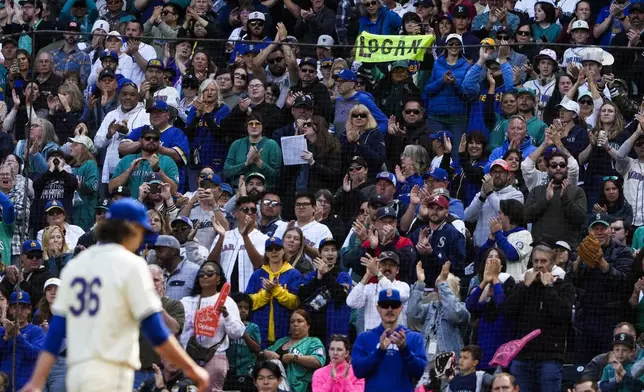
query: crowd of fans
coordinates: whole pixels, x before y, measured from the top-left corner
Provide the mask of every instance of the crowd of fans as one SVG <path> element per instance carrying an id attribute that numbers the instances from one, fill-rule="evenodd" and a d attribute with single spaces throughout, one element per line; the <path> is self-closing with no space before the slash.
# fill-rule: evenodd
<path id="1" fill-rule="evenodd" d="M 163 304 L 165 322 L 192 356 L 210 373 L 212 391 L 523 391 L 644 391 L 644 276 L 644 104 L 639 98 L 644 91 L 644 3 L 634 1 L 552 0 L 411 0 L 402 5 L 393 0 L 192 0 L 65 0 L 0 1 L 0 25 L 3 33 L 0 70 L 0 274 L 0 391 L 21 388 L 31 375 L 51 319 L 60 273 L 71 258 L 96 243 L 95 230 L 115 200 L 132 197 L 145 205 L 153 228 L 141 249 Z M 361 32 L 382 35 L 435 35 L 422 60 L 399 59 L 388 63 L 360 63 L 352 46 Z M 159 359 L 143 337 L 133 391 L 189 391 L 192 383 L 171 363 Z M 231 285 L 214 337 L 195 333 L 196 311 L 215 304 L 225 283 Z M 506 369 L 491 361 L 499 346 L 537 331 L 539 335 L 522 343 Z M 47 381 L 48 392 L 65 391 L 65 347 Z"/>

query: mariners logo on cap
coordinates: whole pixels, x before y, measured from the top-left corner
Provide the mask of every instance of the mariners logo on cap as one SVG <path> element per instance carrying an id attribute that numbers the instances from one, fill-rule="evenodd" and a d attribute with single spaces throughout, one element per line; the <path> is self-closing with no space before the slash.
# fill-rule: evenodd
<path id="1" fill-rule="evenodd" d="M 331 237 L 327 237 L 323 240 L 326 242 L 327 241 L 331 241 L 334 239 Z"/>
<path id="2" fill-rule="evenodd" d="M 17 294 L 17 298 L 18 300 L 22 300 L 23 296 L 23 292 L 21 291 L 20 290 Z M 33 241 L 32 244 L 34 244 Z"/>
<path id="3" fill-rule="evenodd" d="M 119 186 L 117 189 L 117 192 L 123 192 L 123 186 Z"/>
<path id="4" fill-rule="evenodd" d="M 163 67 L 163 65 L 160 60 L 152 59 L 154 60 L 150 60 L 147 65 L 148 67 L 152 66 L 157 67 Z"/>
<path id="5" fill-rule="evenodd" d="M 392 297 L 393 295 L 392 289 L 387 289 L 386 292 L 386 296 L 388 297 Z"/>
<path id="6" fill-rule="evenodd" d="M 599 213 L 596 214 L 596 219 L 599 220 L 601 219 L 601 214 Z"/>
<path id="7" fill-rule="evenodd" d="M 36 247 L 37 246 L 35 241 L 32 241 L 30 245 L 32 247 Z"/>
<path id="8" fill-rule="evenodd" d="M 55 201 L 52 201 L 51 206 L 58 206 L 58 205 L 57 201 L 53 200 Z"/>
<path id="9" fill-rule="evenodd" d="M 102 201 L 102 205 L 105 206 L 109 205 L 108 204 L 108 200 L 106 199 Z"/>
<path id="10" fill-rule="evenodd" d="M 270 242 L 276 242 L 276 238 L 275 237 L 271 237 L 270 240 Z"/>

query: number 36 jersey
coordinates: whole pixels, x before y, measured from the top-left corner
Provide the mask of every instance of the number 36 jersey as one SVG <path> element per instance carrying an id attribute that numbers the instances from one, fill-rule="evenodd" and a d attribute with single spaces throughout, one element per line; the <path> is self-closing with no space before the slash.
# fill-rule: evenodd
<path id="1" fill-rule="evenodd" d="M 60 284 L 52 310 L 53 314 L 66 318 L 67 355 L 68 366 L 91 360 L 101 360 L 136 369 L 140 368 L 138 340 L 141 320 L 162 309 L 160 300 L 154 288 L 152 279 L 145 261 L 119 244 L 104 244 L 90 247 L 71 260 L 62 271 Z"/>

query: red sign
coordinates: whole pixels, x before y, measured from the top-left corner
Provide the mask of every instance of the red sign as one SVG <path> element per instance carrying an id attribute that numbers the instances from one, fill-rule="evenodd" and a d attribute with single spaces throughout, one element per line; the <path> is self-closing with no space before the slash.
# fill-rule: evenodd
<path id="1" fill-rule="evenodd" d="M 220 314 L 219 308 L 224 305 L 230 290 L 230 283 L 225 283 L 220 291 L 219 296 L 215 304 L 198 310 L 195 316 L 195 334 L 200 336 L 215 337 L 218 326 Z"/>

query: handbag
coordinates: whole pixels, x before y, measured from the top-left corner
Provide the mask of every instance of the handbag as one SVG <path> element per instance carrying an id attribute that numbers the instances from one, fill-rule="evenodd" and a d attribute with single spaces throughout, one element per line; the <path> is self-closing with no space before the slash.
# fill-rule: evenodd
<path id="1" fill-rule="evenodd" d="M 193 333 L 188 342 L 186 349 L 186 353 L 198 364 L 202 367 L 213 358 L 217 351 L 217 350 L 226 339 L 226 335 L 217 343 L 209 347 L 204 347 L 200 345 L 196 338 L 193 327 Z M 195 323 L 196 321 L 196 315 L 200 308 L 201 297 L 199 297 L 197 305 L 197 312 L 195 312 Z"/>

